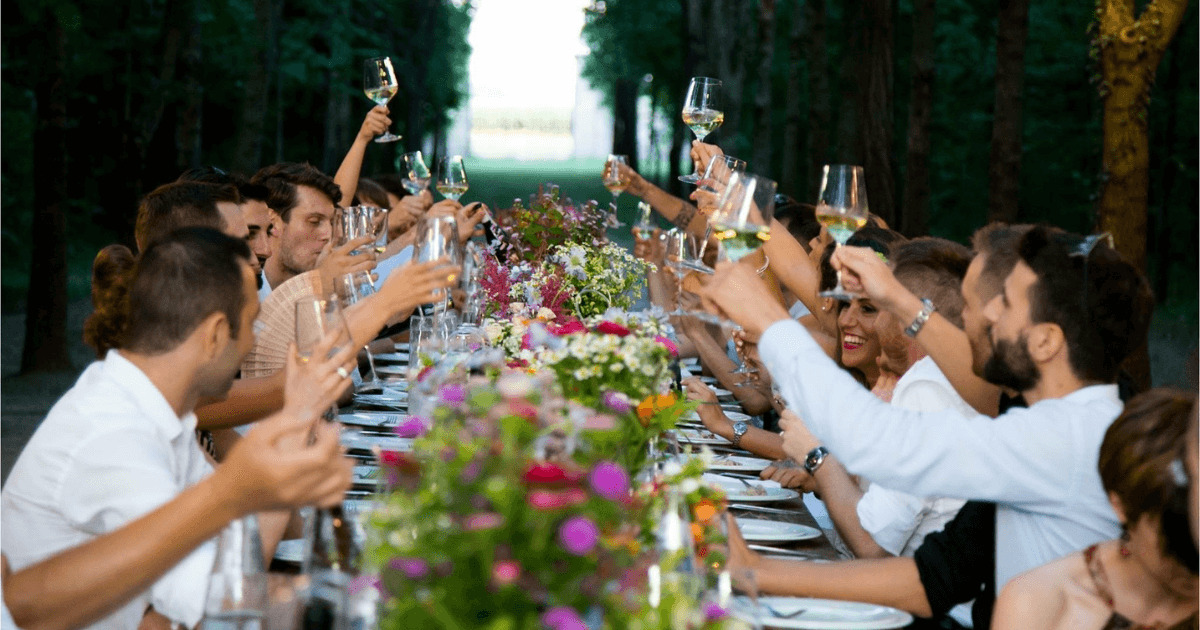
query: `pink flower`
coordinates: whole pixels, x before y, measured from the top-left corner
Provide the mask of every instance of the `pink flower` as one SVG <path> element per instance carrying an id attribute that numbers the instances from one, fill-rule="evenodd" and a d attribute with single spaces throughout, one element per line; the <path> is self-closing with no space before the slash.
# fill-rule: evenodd
<path id="1" fill-rule="evenodd" d="M 497 585 L 502 586 L 508 585 L 517 580 L 521 572 L 521 566 L 518 562 L 511 560 L 495 562 L 492 573 L 493 580 Z"/>
<path id="2" fill-rule="evenodd" d="M 469 531 L 478 531 L 499 528 L 503 523 L 503 517 L 499 514 L 492 512 L 482 512 L 467 516 L 464 520 L 463 525 L 464 530 Z"/>
<path id="3" fill-rule="evenodd" d="M 567 552 L 577 556 L 587 555 L 595 546 L 599 537 L 599 531 L 595 523 L 586 517 L 578 516 L 566 520 L 560 527 L 558 533 L 559 542 Z"/>
<path id="4" fill-rule="evenodd" d="M 579 333 L 586 333 L 587 329 L 582 322 L 575 320 L 559 326 L 554 326 L 550 328 L 551 332 L 557 336 L 564 336 Z"/>
<path id="5" fill-rule="evenodd" d="M 619 324 L 608 321 L 604 321 L 596 326 L 595 331 L 599 333 L 617 335 L 615 336 L 623 337 L 629 335 L 631 331 L 627 328 Z"/>
<path id="6" fill-rule="evenodd" d="M 570 488 L 562 491 L 540 490 L 534 490 L 529 493 L 527 500 L 532 507 L 542 510 L 552 510 L 568 508 L 586 502 L 587 496 L 583 490 L 576 488 Z"/>
<path id="7" fill-rule="evenodd" d="M 727 615 L 727 611 L 716 603 L 709 602 L 704 605 L 703 610 L 706 621 L 714 621 L 724 619 Z"/>
<path id="8" fill-rule="evenodd" d="M 666 347 L 671 357 L 678 357 L 678 348 L 669 338 L 662 336 L 656 336 L 655 341 Z"/>
<path id="9" fill-rule="evenodd" d="M 617 501 L 627 497 L 629 490 L 629 478 L 625 470 L 613 462 L 600 462 L 593 469 L 589 477 L 590 484 L 595 494 L 610 500 Z"/>
<path id="10" fill-rule="evenodd" d="M 586 626 L 579 615 L 573 608 L 562 606 L 552 608 L 544 613 L 541 620 L 544 626 L 552 630 L 586 630 Z"/>
<path id="11" fill-rule="evenodd" d="M 460 480 L 465 483 L 470 483 L 476 480 L 482 471 L 483 467 L 481 461 L 475 460 L 467 464 L 467 465 L 460 474 Z"/>
<path id="12" fill-rule="evenodd" d="M 424 419 L 418 416 L 410 416 L 409 418 L 397 426 L 394 431 L 399 437 L 406 438 L 414 438 L 419 437 L 425 433 L 428 429 L 428 425 Z"/>
<path id="13" fill-rule="evenodd" d="M 410 579 L 417 580 L 422 578 L 427 574 L 429 569 L 428 565 L 423 559 L 412 557 L 397 557 L 389 561 L 389 567 L 402 573 Z"/>
<path id="14" fill-rule="evenodd" d="M 462 404 L 465 400 L 465 390 L 461 385 L 452 383 L 441 386 L 439 394 L 442 401 L 453 405 L 457 405 Z"/>
<path id="15" fill-rule="evenodd" d="M 618 414 L 623 415 L 629 413 L 633 407 L 627 397 L 622 393 L 610 390 L 603 393 L 601 397 L 602 404 Z"/>
<path id="16" fill-rule="evenodd" d="M 551 462 L 532 463 L 527 469 L 522 477 L 526 483 L 537 484 L 572 484 L 582 478 L 582 472 L 573 468 L 567 468 Z"/>

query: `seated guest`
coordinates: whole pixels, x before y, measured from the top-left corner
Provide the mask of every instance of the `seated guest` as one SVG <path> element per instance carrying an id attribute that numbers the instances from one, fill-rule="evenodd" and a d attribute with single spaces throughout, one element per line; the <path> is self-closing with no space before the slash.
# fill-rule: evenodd
<path id="1" fill-rule="evenodd" d="M 271 254 L 270 235 L 272 231 L 272 212 L 266 204 L 267 192 L 263 187 L 251 184 L 248 179 L 241 175 L 210 166 L 189 169 L 179 176 L 176 181 L 181 182 L 187 181 L 213 183 L 220 185 L 232 185 L 236 187 L 240 198 L 239 206 L 247 229 L 246 240 L 256 260 L 252 262 L 258 276 L 259 288 L 262 284 L 261 269 Z"/>
<path id="2" fill-rule="evenodd" d="M 51 410 L 17 460 L 0 499 L 0 521 L 6 533 L 0 546 L 17 571 L 115 530 L 171 500 L 213 471 L 192 434 L 197 422 L 193 409 L 201 398 L 222 396 L 231 386 L 241 360 L 253 343 L 252 323 L 258 307 L 246 243 L 207 228 L 185 228 L 152 242 L 139 258 L 128 282 L 126 310 L 111 311 L 128 319 L 118 346 L 87 369 Z M 170 621 L 194 626 L 201 617 L 208 574 L 212 567 L 214 546 L 206 543 L 183 560 L 145 592 L 98 623 L 99 627 L 135 627 L 149 606 Z M 348 347 L 305 378 L 289 381 L 283 415 L 313 421 L 346 384 L 346 366 L 354 352 Z M 261 519 L 265 553 L 272 553 L 287 521 L 287 514 L 270 513 Z"/>
<path id="3" fill-rule="evenodd" d="M 983 372 L 990 381 L 1022 393 L 1030 408 L 1009 411 L 993 422 L 982 416 L 964 419 L 957 411 L 913 412 L 888 406 L 855 385 L 784 311 L 768 303 L 758 277 L 736 265 L 722 265 L 705 291 L 705 298 L 752 334 L 761 334 L 760 352 L 788 404 L 802 416 L 811 431 L 850 471 L 889 487 L 921 496 L 946 496 L 996 501 L 996 585 L 1002 586 L 1015 575 L 1071 551 L 1117 534 L 1117 519 L 1106 498 L 1093 465 L 1102 435 L 1122 408 L 1115 383 L 1119 363 L 1146 337 L 1153 300 L 1144 276 L 1098 239 L 1077 237 L 1052 228 L 1037 227 L 1024 234 L 1017 249 L 1021 258 L 1005 281 L 1003 293 L 984 308 L 993 350 Z M 871 282 L 864 276 L 862 288 L 875 304 L 894 304 L 912 295 L 899 284 Z M 916 334 L 933 308 L 925 304 L 904 318 Z M 900 296 L 886 293 L 894 284 L 903 292 Z M 845 265 L 845 259 L 834 254 L 834 265 Z"/>
<path id="4" fill-rule="evenodd" d="M 10 574 L 6 558 L 3 562 L 4 607 L 11 613 L 17 627 L 33 630 L 79 627 L 98 620 L 141 593 L 198 546 L 217 535 L 231 520 L 259 511 L 294 508 L 309 505 L 333 506 L 341 503 L 351 483 L 353 462 L 343 455 L 335 425 L 280 414 L 260 424 L 240 441 L 213 474 L 190 486 L 166 504 L 119 529 Z M 317 363 L 294 364 L 292 370 L 319 370 Z M 292 377 L 308 379 L 293 372 Z M 314 442 L 306 443 L 311 433 Z"/>
<path id="5" fill-rule="evenodd" d="M 1197 494 L 1181 463 L 1185 456 L 1189 419 L 1195 406 L 1195 393 L 1155 389 L 1133 399 L 1119 419 L 1108 429 L 1100 450 L 1099 471 L 1111 503 L 1122 523 L 1122 538 L 1095 544 L 1018 576 L 1005 587 L 996 602 L 994 629 L 1038 629 L 1197 628 L 1198 557 L 1196 543 L 1189 526 L 1188 501 Z"/>
<path id="6" fill-rule="evenodd" d="M 775 207 L 773 219 L 786 229 L 790 235 L 794 239 L 804 247 L 805 251 L 811 254 L 812 249 L 810 243 L 819 238 L 822 226 L 815 220 L 815 207 L 810 204 L 803 204 L 786 195 L 778 194 L 775 199 Z M 792 305 L 788 310 L 794 319 L 798 319 L 809 313 L 808 309 L 803 302 L 785 286 L 785 297 Z"/>

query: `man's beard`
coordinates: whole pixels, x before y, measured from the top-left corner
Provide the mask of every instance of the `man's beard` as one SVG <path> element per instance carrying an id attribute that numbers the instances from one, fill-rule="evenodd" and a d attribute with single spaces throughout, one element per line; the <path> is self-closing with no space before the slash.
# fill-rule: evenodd
<path id="1" fill-rule="evenodd" d="M 983 377 L 993 384 L 1020 392 L 1028 391 L 1038 383 L 1040 376 L 1037 367 L 1028 351 L 1026 334 L 1022 333 L 1016 341 L 998 340 L 993 343 L 992 354 L 984 366 Z"/>

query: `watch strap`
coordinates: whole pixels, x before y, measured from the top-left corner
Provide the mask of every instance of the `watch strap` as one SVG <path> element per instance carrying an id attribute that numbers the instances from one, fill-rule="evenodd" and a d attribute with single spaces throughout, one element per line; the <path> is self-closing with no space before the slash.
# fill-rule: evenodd
<path id="1" fill-rule="evenodd" d="M 740 443 L 742 438 L 748 430 L 748 424 L 744 421 L 739 421 L 734 423 L 733 437 L 732 444 L 735 448 L 740 448 Z"/>
<path id="2" fill-rule="evenodd" d="M 828 450 L 822 446 L 818 446 L 810 451 L 806 457 L 803 465 L 806 471 L 810 475 L 814 475 L 821 465 L 828 454 Z"/>
<path id="3" fill-rule="evenodd" d="M 904 334 L 911 338 L 915 338 L 919 332 L 927 322 L 936 309 L 934 304 L 930 299 L 926 298 L 921 300 L 922 304 L 922 308 L 918 313 L 911 324 L 904 330 Z"/>

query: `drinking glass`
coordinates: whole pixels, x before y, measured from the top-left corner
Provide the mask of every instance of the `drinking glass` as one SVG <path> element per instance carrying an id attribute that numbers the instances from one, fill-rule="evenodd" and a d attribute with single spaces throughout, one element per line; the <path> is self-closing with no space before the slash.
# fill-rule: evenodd
<path id="1" fill-rule="evenodd" d="M 303 297 L 295 301 L 295 337 L 298 355 L 301 361 L 306 362 L 311 358 L 313 350 L 327 334 L 335 334 L 338 338 L 330 352 L 330 356 L 337 354 L 346 344 L 354 342 L 336 299 L 325 300 L 313 297 Z M 337 407 L 334 403 L 323 417 L 327 420 L 334 421 L 337 417 Z"/>
<path id="2" fill-rule="evenodd" d="M 731 173 L 727 187 L 710 219 L 715 238 L 721 242 L 723 250 L 729 260 L 737 261 L 754 252 L 770 238 L 770 223 L 773 212 L 776 183 L 766 178 L 748 173 Z"/>
<path id="3" fill-rule="evenodd" d="M 438 177 L 435 189 L 446 198 L 457 201 L 468 191 L 468 182 L 462 157 L 458 155 L 442 157 L 439 162 Z"/>
<path id="4" fill-rule="evenodd" d="M 352 240 L 369 235 L 378 236 L 379 218 L 383 214 L 383 209 L 372 206 L 361 205 L 340 208 L 335 212 L 334 228 L 336 244 L 340 246 Z M 352 255 L 366 254 L 376 247 L 375 243 L 362 246 L 354 251 Z"/>
<path id="5" fill-rule="evenodd" d="M 698 183 L 698 188 L 706 192 L 720 194 L 727 185 L 731 175 L 735 173 L 744 173 L 747 165 L 745 161 L 726 155 L 716 155 L 711 158 L 704 174 Z"/>
<path id="6" fill-rule="evenodd" d="M 682 283 L 689 270 L 687 262 L 695 257 L 694 241 L 685 231 L 674 228 L 665 233 L 665 265 L 673 271 L 677 279 L 676 308 L 667 316 L 683 316 L 689 313 L 682 308 L 681 300 L 683 292 Z"/>
<path id="7" fill-rule="evenodd" d="M 651 205 L 641 200 L 638 204 L 638 220 L 633 229 L 634 236 L 638 239 L 647 239 L 651 238 L 655 225 L 651 220 L 653 210 Z"/>
<path id="8" fill-rule="evenodd" d="M 683 122 L 692 130 L 697 140 L 702 141 L 713 131 L 722 125 L 724 118 L 724 113 L 721 109 L 719 94 L 722 83 L 718 80 L 706 77 L 693 77 L 691 81 L 686 95 L 682 113 Z M 700 174 L 695 172 L 678 178 L 687 183 L 697 183 L 700 179 Z"/>
<path id="9" fill-rule="evenodd" d="M 617 218 L 617 199 L 630 183 L 630 178 L 622 173 L 620 165 L 628 166 L 628 156 L 619 154 L 610 154 L 606 161 L 603 174 L 603 183 L 613 197 L 610 207 L 610 218 L 609 222 L 611 227 L 619 227 L 623 225 Z"/>
<path id="10" fill-rule="evenodd" d="M 417 195 L 424 190 L 428 189 L 431 176 L 430 170 L 425 163 L 421 151 L 416 151 L 402 154 L 398 171 L 403 175 L 402 185 L 409 194 Z"/>
<path id="11" fill-rule="evenodd" d="M 265 613 L 268 603 L 267 574 L 263 565 L 263 557 L 257 518 L 252 514 L 228 524 L 219 536 L 215 561 L 209 579 L 204 621 L 201 627 L 205 629 L 250 629 L 263 627 Z"/>
<path id="12" fill-rule="evenodd" d="M 398 83 L 390 57 L 377 57 L 364 61 L 364 91 L 367 97 L 378 105 L 385 105 L 394 97 L 398 90 Z M 400 140 L 401 136 L 391 134 L 389 130 L 375 138 L 374 142 L 381 143 L 394 142 Z"/>
<path id="13" fill-rule="evenodd" d="M 342 275 L 339 296 L 342 308 L 346 308 L 367 298 L 376 292 L 370 272 L 363 271 Z M 362 347 L 366 354 L 369 369 L 368 374 L 363 377 L 362 382 L 356 385 L 355 392 L 361 392 L 383 390 L 383 385 L 378 378 L 375 368 L 374 358 L 368 343 Z"/>
<path id="14" fill-rule="evenodd" d="M 452 264 L 461 264 L 463 257 L 461 248 L 459 244 L 456 218 L 452 216 L 427 217 L 421 219 L 417 227 L 417 236 L 414 244 L 413 259 L 417 263 L 429 262 L 446 259 Z M 438 289 L 439 296 L 435 302 L 435 310 L 443 311 L 448 307 L 449 293 L 444 289 Z"/>
<path id="15" fill-rule="evenodd" d="M 819 198 L 815 212 L 816 220 L 825 227 L 838 246 L 844 245 L 853 234 L 866 223 L 869 213 L 863 168 L 859 166 L 845 165 L 826 165 L 823 169 Z M 842 284 L 842 273 L 837 270 L 837 285 L 832 289 L 819 293 L 821 297 L 833 298 L 842 301 L 849 301 L 859 296 L 845 290 Z"/>

